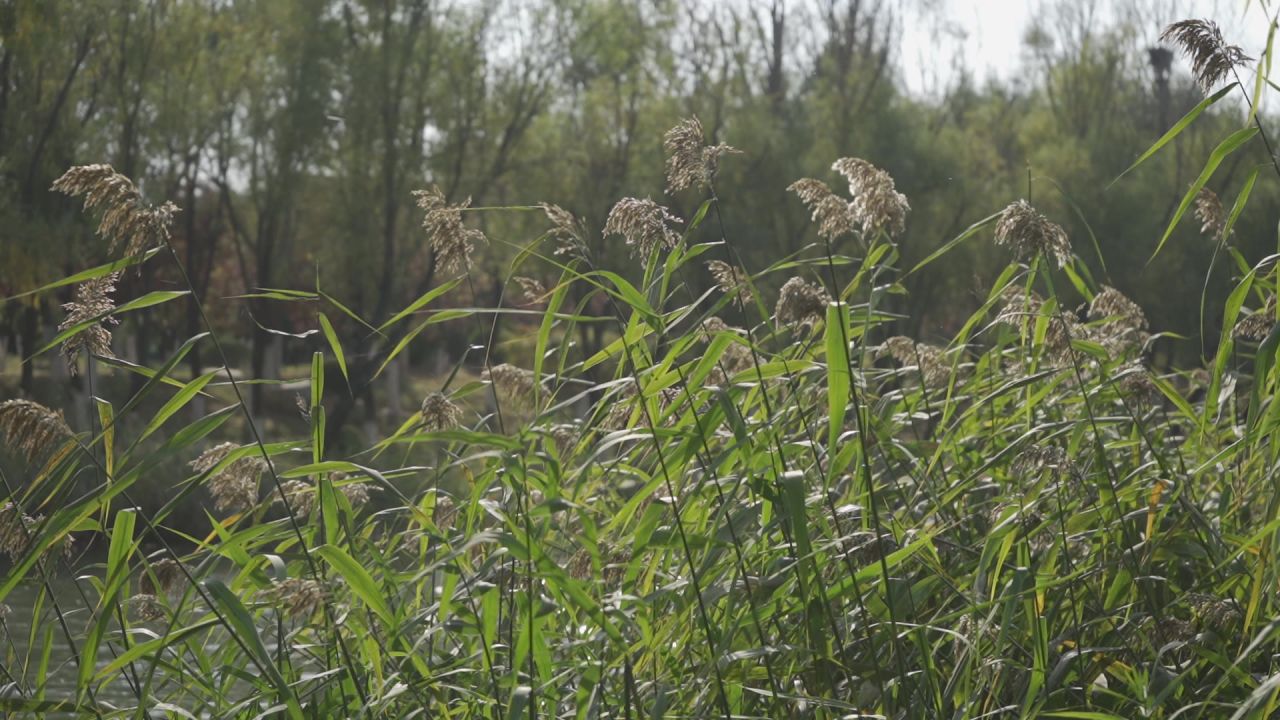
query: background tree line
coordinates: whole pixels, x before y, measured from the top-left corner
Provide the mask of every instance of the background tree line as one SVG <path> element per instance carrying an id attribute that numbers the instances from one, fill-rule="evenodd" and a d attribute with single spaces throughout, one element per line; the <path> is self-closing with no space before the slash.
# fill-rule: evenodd
<path id="1" fill-rule="evenodd" d="M 663 197 L 661 134 L 679 118 L 697 114 L 712 136 L 744 151 L 724 160 L 717 184 L 726 230 L 755 269 L 801 250 L 814 239 L 806 211 L 784 188 L 798 177 L 821 175 L 836 157 L 861 156 L 890 171 L 913 206 L 901 247 L 905 268 L 1036 185 L 1035 203 L 1067 228 L 1094 275 L 1143 303 L 1154 327 L 1186 337 L 1160 343 L 1161 361 L 1195 365 L 1202 354 L 1200 296 L 1215 246 L 1186 221 L 1156 261 L 1147 261 L 1184 191 L 1215 144 L 1241 120 L 1239 108 L 1217 105 L 1160 156 L 1120 182 L 1111 183 L 1157 137 L 1205 96 L 1155 37 L 1183 8 L 1117 2 L 1103 23 L 1088 3 L 1045 3 L 1025 39 L 1022 71 L 1008 81 L 975 82 L 960 62 L 926 95 L 905 91 L 903 77 L 921 71 L 898 51 L 909 20 L 900 4 L 881 0 L 774 0 L 770 3 L 625 0 L 3 0 L 0 20 L 0 296 L 12 296 L 104 259 L 104 250 L 74 203 L 48 189 L 69 165 L 106 161 L 138 183 L 148 197 L 179 204 L 173 242 L 239 366 L 253 377 L 281 377 L 284 335 L 315 331 L 315 315 L 300 304 L 239 297 L 264 288 L 319 289 L 374 324 L 444 280 L 421 230 L 411 191 L 437 184 L 451 203 L 470 197 L 476 207 L 557 203 L 582 218 L 597 250 L 622 262 L 627 251 L 598 239 L 610 206 L 622 195 Z M 329 420 L 335 434 L 357 417 L 374 420 L 379 406 L 398 408 L 406 369 L 423 376 L 443 372 L 475 341 L 470 325 L 444 323 L 428 329 L 389 371 L 386 390 L 370 383 L 389 347 L 404 338 L 381 336 L 344 314 L 331 317 L 349 354 L 352 391 Z M 1001 266 L 979 238 L 942 263 L 906 278 L 902 332 L 925 339 L 952 335 Z M 51 336 L 67 297 L 48 292 L 3 306 L 4 393 L 32 394 L 41 376 L 58 377 L 58 360 L 17 363 Z M 477 253 L 470 290 L 477 307 L 520 304 L 505 284 L 516 249 L 546 229 L 540 212 L 485 214 L 484 229 L 493 242 Z M 115 336 L 120 355 L 145 365 L 202 329 L 194 303 L 175 303 L 124 321 Z M 1252 262 L 1274 248 L 1275 186 L 1260 181 L 1230 243 Z M 1233 155 L 1209 184 L 1228 204 L 1261 156 L 1258 151 Z M 1216 307 L 1237 267 L 1223 257 L 1208 280 L 1207 332 L 1216 337 Z M 178 279 L 144 272 L 122 278 L 121 298 L 174 285 Z M 661 200 L 685 219 L 696 211 L 697 198 L 678 194 Z M 503 319 L 502 335 L 516 354 L 522 329 Z M 185 359 L 193 372 L 214 363 L 197 348 Z M 606 338 L 586 330 L 577 340 L 588 353 Z M 268 402 L 266 385 L 253 385 L 254 405 Z"/>

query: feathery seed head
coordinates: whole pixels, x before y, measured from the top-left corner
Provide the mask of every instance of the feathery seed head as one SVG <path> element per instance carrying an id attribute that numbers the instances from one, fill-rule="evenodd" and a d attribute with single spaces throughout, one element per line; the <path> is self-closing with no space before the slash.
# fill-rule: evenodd
<path id="1" fill-rule="evenodd" d="M 557 424 L 550 429 L 550 435 L 556 447 L 558 453 L 562 458 L 566 457 L 572 449 L 578 438 L 579 434 L 578 428 L 574 425 L 570 424 Z"/>
<path id="2" fill-rule="evenodd" d="M 803 178 L 794 182 L 788 188 L 810 209 L 812 221 L 818 224 L 818 235 L 831 241 L 840 236 L 854 231 L 857 223 L 850 203 L 834 194 L 826 184 L 821 181 L 810 178 Z"/>
<path id="3" fill-rule="evenodd" d="M 167 615 L 164 606 L 156 595 L 152 593 L 141 592 L 128 598 L 128 605 L 136 617 L 143 622 L 155 622 L 165 619 Z"/>
<path id="4" fill-rule="evenodd" d="M 750 302 L 752 298 L 751 288 L 745 273 L 737 268 L 725 262 L 713 259 L 706 264 L 715 282 L 724 293 L 733 297 L 740 306 L 744 306 Z"/>
<path id="5" fill-rule="evenodd" d="M 512 279 L 520 288 L 525 303 L 530 304 L 536 304 L 545 301 L 548 293 L 544 285 L 538 280 L 534 278 L 522 276 L 516 276 Z"/>
<path id="6" fill-rule="evenodd" d="M 811 325 L 824 318 L 830 298 L 825 289 L 820 286 L 809 283 L 798 277 L 793 277 L 786 282 L 781 289 L 775 312 L 775 319 L 779 324 L 788 325 L 798 324 Z"/>
<path id="7" fill-rule="evenodd" d="M 169 239 L 173 217 L 178 211 L 177 205 L 167 202 L 157 207 L 146 203 L 132 181 L 127 177 L 116 172 L 109 164 L 73 166 L 53 183 L 52 189 L 74 197 L 83 196 L 83 206 L 88 211 L 103 210 L 97 233 L 109 240 L 109 250 L 114 252 L 118 245 L 124 244 L 126 256 L 132 256 L 163 243 Z"/>
<path id="8" fill-rule="evenodd" d="M 1195 200 L 1194 215 L 1201 223 L 1201 234 L 1216 241 L 1222 239 L 1222 234 L 1226 228 L 1227 214 L 1220 198 L 1215 192 L 1205 187 L 1198 192 Z"/>
<path id="9" fill-rule="evenodd" d="M 844 176 L 849 183 L 849 192 L 854 201 L 848 206 L 852 217 L 860 226 L 864 235 L 885 231 L 891 238 L 899 235 L 905 230 L 905 220 L 910 207 L 906 197 L 897 191 L 893 178 L 885 171 L 864 160 L 857 158 L 841 158 L 832 165 L 832 169 Z"/>
<path id="10" fill-rule="evenodd" d="M 1136 362 L 1131 362 L 1121 369 L 1117 382 L 1120 392 L 1125 396 L 1140 404 L 1153 404 L 1159 401 L 1162 395 L 1146 368 Z"/>
<path id="11" fill-rule="evenodd" d="M 292 618 L 305 620 L 310 618 L 325 602 L 326 594 L 323 588 L 317 581 L 300 578 L 289 578 L 275 584 L 268 592 L 269 597 L 278 605 L 282 607 L 287 615 Z"/>
<path id="12" fill-rule="evenodd" d="M 719 159 L 722 155 L 741 152 L 731 146 L 721 143 L 714 146 L 704 145 L 703 128 L 696 115 L 681 121 L 664 135 L 664 148 L 667 153 L 666 172 L 669 192 L 676 192 L 693 186 L 704 187 L 710 185 L 718 168 Z"/>
<path id="13" fill-rule="evenodd" d="M 242 510 L 257 504 L 259 477 L 267 468 L 266 462 L 258 456 L 244 456 L 233 461 L 208 478 L 208 489 L 214 500 L 215 508 L 219 511 Z M 189 463 L 190 467 L 198 473 L 205 473 L 216 467 L 233 451 L 240 447 L 232 443 L 228 442 L 214 446 Z"/>
<path id="14" fill-rule="evenodd" d="M 1016 329 L 1023 329 L 1029 320 L 1033 322 L 1039 314 L 1044 302 L 1040 296 L 1033 291 L 1026 291 L 1021 287 L 1015 284 L 1010 284 L 1004 288 L 1000 296 L 1001 310 L 994 322 L 1006 324 Z"/>
<path id="15" fill-rule="evenodd" d="M 1187 19 L 1168 25 L 1160 36 L 1162 41 L 1172 42 L 1192 61 L 1192 74 L 1202 89 L 1207 92 L 1229 76 L 1235 68 L 1251 60 L 1240 47 L 1227 44 L 1217 24 L 1212 21 L 1197 19 Z"/>
<path id="16" fill-rule="evenodd" d="M 543 203 L 539 205 L 553 226 L 546 232 L 549 236 L 557 240 L 558 244 L 554 252 L 558 255 L 585 257 L 587 252 L 586 245 L 587 233 L 581 221 L 568 211 L 555 204 Z"/>
<path id="17" fill-rule="evenodd" d="M 114 357 L 111 348 L 112 333 L 106 326 L 119 323 L 110 314 L 116 307 L 111 295 L 115 290 L 115 284 L 119 276 L 118 271 L 78 284 L 72 301 L 62 305 L 67 314 L 58 329 L 62 331 L 95 318 L 100 319 L 65 340 L 60 350 L 72 375 L 77 373 L 77 358 L 82 351 L 103 357 Z"/>
<path id="18" fill-rule="evenodd" d="M 876 351 L 877 357 L 889 356 L 903 366 L 916 366 L 925 387 L 934 388 L 947 386 L 951 373 L 950 365 L 946 360 L 944 349 L 934 346 L 916 342 L 904 336 L 894 336 L 889 338 Z"/>
<path id="19" fill-rule="evenodd" d="M 650 199 L 624 198 L 614 205 L 607 219 L 603 232 L 603 236 L 621 235 L 634 253 L 646 258 L 656 248 L 673 249 L 680 241 L 680 235 L 670 226 L 684 221 L 670 213 L 666 207 L 659 205 Z"/>
<path id="20" fill-rule="evenodd" d="M 490 381 L 498 394 L 511 400 L 522 401 L 530 397 L 533 391 L 535 380 L 531 371 L 507 363 L 503 363 L 483 372 L 483 378 Z"/>
<path id="21" fill-rule="evenodd" d="M 0 430 L 4 433 L 8 446 L 22 455 L 30 463 L 62 441 L 70 439 L 73 434 L 60 412 L 56 412 L 34 401 L 16 399 L 0 402 Z"/>
<path id="22" fill-rule="evenodd" d="M 1088 317 L 1092 320 L 1107 319 L 1107 323 L 1123 330 L 1142 331 L 1147 329 L 1148 321 L 1140 306 L 1115 288 L 1104 285 L 1090 303 L 1088 309 Z"/>
<path id="23" fill-rule="evenodd" d="M 1025 259 L 1040 253 L 1053 257 L 1059 269 L 1069 263 L 1071 258 L 1071 246 L 1065 231 L 1035 210 L 1027 201 L 1021 199 L 1007 206 L 1001 214 L 995 230 L 995 241 L 999 245 L 1013 249 L 1021 258 Z"/>
<path id="24" fill-rule="evenodd" d="M 424 425 L 428 431 L 439 431 L 451 429 L 458 426 L 462 419 L 463 414 L 461 408 L 445 395 L 437 391 L 428 394 L 423 400 L 420 413 Z"/>
<path id="25" fill-rule="evenodd" d="M 466 227 L 462 220 L 462 211 L 470 206 L 471 201 L 469 197 L 460 203 L 450 206 L 441 189 L 433 184 L 431 188 L 414 192 L 418 207 L 424 211 L 422 226 L 426 232 L 438 262 L 447 271 L 459 272 L 468 269 L 475 243 L 487 240 L 482 231 Z"/>
<path id="26" fill-rule="evenodd" d="M 1237 321 L 1232 333 L 1233 338 L 1261 342 L 1266 339 L 1276 324 L 1276 309 L 1277 299 L 1273 294 L 1262 309 L 1253 312 Z"/>
<path id="27" fill-rule="evenodd" d="M 38 527 L 45 520 L 43 515 L 30 516 L 23 512 L 18 505 L 10 500 L 0 506 L 0 552 L 9 556 L 12 562 L 20 561 L 30 548 Z M 63 556 L 70 556 L 74 546 L 74 539 L 68 534 L 63 541 Z"/>
<path id="28" fill-rule="evenodd" d="M 736 328 L 731 328 L 724 320 L 717 316 L 712 316 L 702 321 L 702 330 L 709 338 L 721 332 L 736 331 Z"/>
<path id="29" fill-rule="evenodd" d="M 184 577 L 180 564 L 169 558 L 163 558 L 149 564 L 149 568 L 143 570 L 139 583 L 139 594 L 154 596 L 165 594 L 179 587 Z"/>
<path id="30" fill-rule="evenodd" d="M 1226 635 L 1234 631 L 1243 617 L 1243 613 L 1239 604 L 1234 598 L 1221 598 L 1202 593 L 1188 593 L 1184 598 L 1190 606 L 1194 618 L 1203 627 L 1222 635 Z"/>

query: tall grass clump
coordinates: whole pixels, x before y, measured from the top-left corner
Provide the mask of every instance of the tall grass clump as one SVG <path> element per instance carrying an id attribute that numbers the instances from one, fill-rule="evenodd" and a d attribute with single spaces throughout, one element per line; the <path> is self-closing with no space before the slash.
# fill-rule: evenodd
<path id="1" fill-rule="evenodd" d="M 687 220 L 654 198 L 621 198 L 598 234 L 558 205 L 476 209 L 433 188 L 416 194 L 426 239 L 449 278 L 388 318 L 351 318 L 377 334 L 399 333 L 383 369 L 431 324 L 462 322 L 492 341 L 498 318 L 529 311 L 445 305 L 451 293 L 473 297 L 473 256 L 510 246 L 506 286 L 538 310 L 524 354 L 491 341 L 382 437 L 353 452 L 326 447 L 325 408 L 335 392 L 326 362 L 346 368 L 346 348 L 318 308 L 318 344 L 297 423 L 266 437 L 210 324 L 156 368 L 114 362 L 108 323 L 166 301 L 204 304 L 190 286 L 113 300 L 116 279 L 146 262 L 186 274 L 168 239 L 174 206 L 148 204 L 134 184 L 105 165 L 72 168 L 53 188 L 83 198 L 118 258 L 74 276 L 75 298 L 47 351 L 61 346 L 67 361 L 140 374 L 137 392 L 113 401 L 90 394 L 90 426 L 74 427 L 60 413 L 26 400 L 0 402 L 0 435 L 24 471 L 3 477 L 0 547 L 14 562 L 0 584 L 0 601 L 21 586 L 38 592 L 31 638 L 13 638 L 3 613 L 0 711 L 25 716 L 260 718 L 1022 717 L 1109 718 L 1272 717 L 1280 703 L 1277 442 L 1280 408 L 1275 257 L 1246 259 L 1228 244 L 1248 191 L 1228 210 L 1197 181 L 1169 226 L 1193 205 L 1205 232 L 1241 266 L 1213 356 L 1202 368 L 1153 367 L 1153 347 L 1171 341 L 1122 290 L 1095 282 L 1062 225 L 1035 205 L 1036 184 L 911 268 L 899 263 L 911 207 L 888 172 L 861 158 L 836 158 L 827 177 L 796 179 L 788 188 L 811 215 L 815 239 L 802 253 L 750 268 L 722 229 L 718 166 L 750 151 L 708 142 L 694 117 L 666 134 L 668 192 L 698 197 Z M 963 242 L 994 242 L 1009 259 L 975 310 L 950 338 L 905 338 L 893 309 L 902 280 Z M 1209 90 L 1246 60 L 1207 25 L 1170 27 Z M 523 245 L 479 231 L 475 216 L 510 211 L 546 219 L 545 233 Z M 140 480 L 177 459 L 189 470 L 160 510 L 146 511 L 132 493 Z M 175 507 L 194 496 L 207 499 L 206 526 L 185 534 L 169 528 Z M 322 292 L 263 290 L 258 296 L 350 313 Z M 183 355 L 204 344 L 222 366 L 195 378 L 176 374 Z M 605 348 L 583 357 L 571 341 L 580 324 L 607 323 Z M 1206 168 L 1265 132 L 1254 114 Z M 635 268 L 609 269 L 608 246 L 627 248 Z M 98 539 L 104 552 L 90 564 L 71 545 Z M 77 613 L 52 584 L 74 575 Z M 56 674 L 73 675 L 72 692 L 50 692 Z M 61 668 L 47 662 L 55 646 L 69 659 Z M 582 311 L 597 298 L 604 317 Z"/>

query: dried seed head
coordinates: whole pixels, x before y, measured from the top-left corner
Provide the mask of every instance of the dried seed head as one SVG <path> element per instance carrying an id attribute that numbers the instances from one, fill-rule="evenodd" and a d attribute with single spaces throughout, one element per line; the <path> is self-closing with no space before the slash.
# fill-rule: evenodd
<path id="1" fill-rule="evenodd" d="M 903 366 L 916 367 L 919 373 L 924 386 L 930 388 L 946 387 L 951 377 L 951 368 L 946 359 L 944 350 L 935 346 L 915 342 L 911 339 L 903 336 L 894 336 L 889 338 L 876 351 L 878 357 L 890 356 Z"/>
<path id="2" fill-rule="evenodd" d="M 1133 361 L 1120 371 L 1117 382 L 1120 391 L 1123 395 L 1140 404 L 1153 404 L 1159 401 L 1162 395 L 1146 368 L 1139 363 Z"/>
<path id="3" fill-rule="evenodd" d="M 449 205 L 442 190 L 436 185 L 428 189 L 413 192 L 419 208 L 424 211 L 423 225 L 439 264 L 447 271 L 461 272 L 468 269 L 475 243 L 487 240 L 482 231 L 466 227 L 462 221 L 462 212 L 471 205 L 470 197 L 458 204 Z"/>
<path id="4" fill-rule="evenodd" d="M 115 272 L 79 284 L 76 288 L 73 300 L 63 305 L 67 315 L 57 329 L 62 331 L 95 318 L 99 320 L 66 339 L 60 349 L 72 376 L 77 373 L 77 358 L 82 351 L 102 357 L 114 357 L 111 348 L 112 332 L 106 327 L 119 322 L 109 314 L 117 308 L 110 295 L 115 291 L 115 286 L 119 273 Z"/>
<path id="5" fill-rule="evenodd" d="M 1276 324 L 1276 296 L 1272 295 L 1264 307 L 1238 320 L 1232 331 L 1233 338 L 1261 342 L 1266 339 Z"/>
<path id="6" fill-rule="evenodd" d="M 337 485 L 336 488 L 347 500 L 350 505 L 354 508 L 359 508 L 368 502 L 371 492 L 377 490 L 378 488 L 368 483 L 360 482 L 349 482 L 343 484 Z"/>
<path id="7" fill-rule="evenodd" d="M 698 118 L 694 116 L 681 121 L 664 135 L 664 148 L 667 153 L 666 172 L 669 192 L 676 192 L 692 186 L 705 187 L 710 185 L 718 168 L 719 159 L 722 155 L 741 152 L 723 143 L 712 146 L 704 145 L 703 128 Z"/>
<path id="8" fill-rule="evenodd" d="M 325 593 L 323 588 L 317 581 L 299 578 L 290 578 L 275 584 L 267 593 L 272 601 L 283 608 L 286 614 L 291 618 L 307 620 L 325 603 Z"/>
<path id="9" fill-rule="evenodd" d="M 259 477 L 267 468 L 266 462 L 260 457 L 250 455 L 236 459 L 208 478 L 208 489 L 214 500 L 215 509 L 219 511 L 243 510 L 251 507 L 258 502 Z M 208 449 L 197 458 L 189 463 L 190 467 L 198 473 L 205 473 L 216 467 L 233 451 L 240 448 L 236 444 L 227 442 Z"/>
<path id="10" fill-rule="evenodd" d="M 999 302 L 1002 308 L 994 322 L 1005 324 L 1020 330 L 1026 327 L 1028 321 L 1033 322 L 1039 315 L 1045 301 L 1034 291 L 1026 291 L 1021 287 L 1010 283 L 1001 293 Z"/>
<path id="11" fill-rule="evenodd" d="M 1190 606 L 1194 619 L 1203 627 L 1225 636 L 1231 634 L 1237 627 L 1243 617 L 1243 613 L 1238 602 L 1232 598 L 1225 599 L 1202 593 L 1189 593 L 1184 598 Z"/>
<path id="12" fill-rule="evenodd" d="M 854 231 L 857 223 L 850 203 L 833 193 L 827 185 L 821 181 L 809 178 L 804 178 L 794 182 L 788 187 L 789 191 L 795 193 L 811 212 L 812 221 L 818 224 L 818 235 L 831 241 L 840 236 Z"/>
<path id="13" fill-rule="evenodd" d="M 503 363 L 483 372 L 483 378 L 490 381 L 498 394 L 514 401 L 523 401 L 529 399 L 533 392 L 535 380 L 532 372 L 507 363 Z"/>
<path id="14" fill-rule="evenodd" d="M 538 280 L 534 278 L 522 276 L 514 276 L 513 281 L 520 287 L 525 303 L 530 304 L 536 304 L 546 301 L 547 291 L 544 285 Z"/>
<path id="15" fill-rule="evenodd" d="M 117 246 L 123 244 L 126 256 L 133 256 L 169 240 L 172 220 L 179 208 L 168 201 L 157 207 L 146 203 L 131 180 L 115 171 L 110 165 L 98 164 L 72 167 L 53 183 L 52 189 L 74 197 L 84 196 L 84 208 L 88 211 L 103 210 L 97 233 L 109 241 L 109 250 L 114 252 Z"/>
<path id="16" fill-rule="evenodd" d="M 151 563 L 148 568 L 143 570 L 139 583 L 139 594 L 155 596 L 168 593 L 180 586 L 185 577 L 179 563 L 169 558 L 164 558 Z"/>
<path id="17" fill-rule="evenodd" d="M 623 198 L 614 205 L 607 219 L 603 232 L 603 236 L 621 235 L 634 254 L 646 257 L 657 248 L 673 248 L 680 242 L 680 235 L 673 230 L 670 225 L 683 222 L 680 218 L 673 215 L 664 207 L 649 199 Z"/>
<path id="18" fill-rule="evenodd" d="M 128 603 L 135 617 L 144 622 L 156 622 L 166 618 L 167 614 L 164 606 L 155 594 L 142 592 L 129 598 Z"/>
<path id="19" fill-rule="evenodd" d="M 38 527 L 44 520 L 44 515 L 29 516 L 14 503 L 10 501 L 0 505 L 0 552 L 9 556 L 13 563 L 20 561 L 30 548 Z M 74 539 L 69 534 L 63 539 L 62 548 L 64 556 L 70 556 L 74 546 Z"/>
<path id="20" fill-rule="evenodd" d="M 888 173 L 866 161 L 858 158 L 841 158 L 833 164 L 832 169 L 844 176 L 849 183 L 849 192 L 853 200 L 849 207 L 853 218 L 861 227 L 863 234 L 873 234 L 883 231 L 891 237 L 899 236 L 905 230 L 905 220 L 910 207 L 906 197 L 897 191 L 893 179 Z"/>
<path id="21" fill-rule="evenodd" d="M 731 328 L 724 320 L 717 316 L 712 316 L 702 321 L 702 329 L 708 339 L 721 332 L 737 331 L 737 328 Z"/>
<path id="22" fill-rule="evenodd" d="M 420 412 L 424 426 L 429 432 L 447 430 L 458 426 L 462 419 L 463 414 L 461 408 L 440 391 L 429 393 L 423 400 Z"/>
<path id="23" fill-rule="evenodd" d="M 1037 479 L 1042 473 L 1047 471 L 1057 474 L 1074 474 L 1076 470 L 1069 457 L 1063 449 L 1057 446 L 1050 445 L 1046 446 L 1033 444 L 1020 452 L 1014 459 L 1010 465 L 1010 472 L 1016 478 L 1026 481 Z"/>
<path id="24" fill-rule="evenodd" d="M 567 457 L 579 437 L 578 427 L 570 424 L 557 424 L 551 428 L 550 435 L 556 448 L 558 454 L 563 458 Z"/>
<path id="25" fill-rule="evenodd" d="M 12 607 L 4 603 L 0 603 L 0 624 L 3 624 L 8 617 L 12 612 Z"/>
<path id="26" fill-rule="evenodd" d="M 1192 61 L 1192 75 L 1206 93 L 1229 76 L 1237 66 L 1243 65 L 1251 60 L 1240 47 L 1227 44 L 1217 24 L 1212 21 L 1196 19 L 1188 19 L 1169 25 L 1161 35 L 1161 40 L 1174 43 Z"/>
<path id="27" fill-rule="evenodd" d="M 1038 212 L 1026 200 L 1018 200 L 1007 207 L 1001 214 L 995 230 L 996 244 L 1013 249 L 1021 258 L 1025 259 L 1043 253 L 1047 256 L 1052 256 L 1060 269 L 1071 261 L 1071 246 L 1065 231 L 1058 225 L 1050 221 Z"/>
<path id="28" fill-rule="evenodd" d="M 586 257 L 586 243 L 587 233 L 582 223 L 573 214 L 557 205 L 546 203 L 540 205 L 552 226 L 546 234 L 558 241 L 558 245 L 554 252 L 558 255 L 566 255 L 580 257 Z"/>
<path id="29" fill-rule="evenodd" d="M 4 433 L 8 446 L 22 455 L 30 463 L 63 441 L 71 439 L 73 434 L 60 412 L 56 412 L 38 403 L 27 400 L 16 399 L 0 402 L 0 430 Z"/>
<path id="30" fill-rule="evenodd" d="M 873 564 L 897 550 L 900 546 L 895 537 L 888 533 L 879 533 L 864 531 L 854 532 L 845 542 L 845 555 L 851 559 L 855 565 L 863 567 Z"/>
<path id="31" fill-rule="evenodd" d="M 744 306 L 751 302 L 752 297 L 750 285 L 746 274 L 737 268 L 723 261 L 714 260 L 708 262 L 707 266 L 715 282 L 724 293 L 734 298 L 740 306 Z"/>
<path id="32" fill-rule="evenodd" d="M 775 319 L 781 325 L 806 324 L 810 325 L 824 318 L 830 298 L 825 289 L 820 286 L 811 284 L 797 276 L 788 280 L 781 289 L 775 312 Z"/>
<path id="33" fill-rule="evenodd" d="M 1147 329 L 1148 322 L 1143 311 L 1139 305 L 1114 288 L 1104 285 L 1090 303 L 1088 309 L 1088 317 L 1092 320 L 1106 320 L 1107 324 L 1119 329 L 1131 331 L 1142 331 Z"/>
<path id="34" fill-rule="evenodd" d="M 311 516 L 316 506 L 317 494 L 309 481 L 297 479 L 282 482 L 281 487 L 289 508 L 297 518 L 306 518 Z M 272 504 L 282 502 L 277 494 Z"/>
<path id="35" fill-rule="evenodd" d="M 1202 188 L 1196 195 L 1194 212 L 1197 219 L 1202 223 L 1201 228 L 1201 234 L 1215 241 L 1222 240 L 1222 234 L 1226 227 L 1227 214 L 1221 200 L 1217 194 L 1208 188 Z"/>
<path id="36" fill-rule="evenodd" d="M 719 361 L 719 365 L 727 375 L 732 376 L 753 366 L 754 362 L 751 346 L 741 342 L 731 342 L 726 348 Z"/>
<path id="37" fill-rule="evenodd" d="M 296 479 L 284 482 L 281 486 L 289 507 L 297 518 L 303 519 L 311 517 L 316 511 L 319 497 L 318 488 L 310 482 Z M 339 484 L 347 477 L 346 473 L 334 472 L 330 476 L 336 491 L 344 495 L 353 508 L 358 508 L 368 501 L 371 486 L 366 483 L 351 483 Z M 282 502 L 277 494 L 274 503 Z"/>
<path id="38" fill-rule="evenodd" d="M 1153 646 L 1157 649 L 1163 648 L 1173 643 L 1185 643 L 1193 639 L 1196 634 L 1194 626 L 1190 622 L 1174 617 L 1166 615 L 1151 624 L 1148 636 Z"/>
<path id="39" fill-rule="evenodd" d="M 437 494 L 434 509 L 434 516 L 433 521 L 437 527 L 442 530 L 446 530 L 452 527 L 459 511 L 458 505 L 448 496 Z"/>

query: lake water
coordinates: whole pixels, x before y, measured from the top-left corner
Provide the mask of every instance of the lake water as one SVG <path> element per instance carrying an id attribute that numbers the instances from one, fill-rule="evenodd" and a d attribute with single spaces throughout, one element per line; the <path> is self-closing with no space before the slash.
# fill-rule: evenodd
<path id="1" fill-rule="evenodd" d="M 10 608 L 0 628 L 0 697 L 29 697 L 37 689 L 38 669 L 41 662 L 40 651 L 46 637 L 51 637 L 51 649 L 43 696 L 45 700 L 76 700 L 75 682 L 78 669 L 77 658 L 70 648 L 61 624 L 46 595 L 37 617 L 40 589 L 39 584 L 23 583 L 2 601 Z M 49 584 L 77 650 L 82 647 L 86 627 L 92 616 L 74 581 L 67 579 L 55 579 Z M 119 707 L 131 707 L 137 704 L 136 697 L 122 678 L 113 678 L 95 690 L 95 696 L 99 703 Z M 122 649 L 119 644 L 119 627 L 112 625 L 107 636 L 116 642 L 102 644 L 96 660 L 99 669 L 111 662 Z M 84 596 L 92 599 L 97 595 L 85 582 Z"/>

